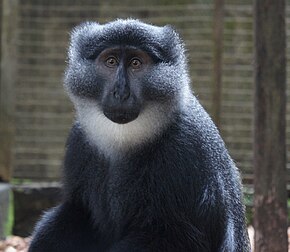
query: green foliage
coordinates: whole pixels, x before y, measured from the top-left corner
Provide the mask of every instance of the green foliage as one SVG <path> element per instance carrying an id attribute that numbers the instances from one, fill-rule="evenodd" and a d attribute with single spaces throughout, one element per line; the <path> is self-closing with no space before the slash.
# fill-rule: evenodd
<path id="1" fill-rule="evenodd" d="M 28 184 L 33 182 L 33 180 L 29 179 L 12 178 L 11 183 L 13 185 L 19 185 Z"/>
<path id="2" fill-rule="evenodd" d="M 254 198 L 253 189 L 250 187 L 246 187 L 245 185 L 243 189 L 244 199 L 244 203 L 246 206 L 246 217 L 247 225 L 249 225 L 253 224 L 253 196 Z"/>
<path id="3" fill-rule="evenodd" d="M 9 201 L 8 218 L 6 224 L 5 222 L 4 231 L 4 235 L 7 236 L 12 235 L 13 226 L 14 222 L 14 202 L 12 189 L 9 194 Z"/>
<path id="4" fill-rule="evenodd" d="M 290 199 L 289 197 L 287 201 L 288 215 L 288 223 L 290 223 Z"/>

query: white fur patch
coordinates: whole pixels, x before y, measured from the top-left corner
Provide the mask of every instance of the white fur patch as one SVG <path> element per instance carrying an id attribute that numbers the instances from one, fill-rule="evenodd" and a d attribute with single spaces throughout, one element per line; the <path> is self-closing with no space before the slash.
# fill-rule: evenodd
<path id="1" fill-rule="evenodd" d="M 99 150 L 108 155 L 115 155 L 139 144 L 143 143 L 148 140 L 159 134 L 162 129 L 168 124 L 170 116 L 170 109 L 168 109 L 168 105 L 157 104 L 153 104 L 143 109 L 135 120 L 126 124 L 118 124 L 111 121 L 105 116 L 96 102 L 85 98 L 81 98 L 70 94 L 70 96 L 75 105 L 78 120 L 87 135 L 89 141 L 93 144 L 99 147 Z"/>

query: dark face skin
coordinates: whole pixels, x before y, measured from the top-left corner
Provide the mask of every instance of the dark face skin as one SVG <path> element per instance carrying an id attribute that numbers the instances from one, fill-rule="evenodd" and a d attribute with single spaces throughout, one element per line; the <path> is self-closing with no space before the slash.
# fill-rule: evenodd
<path id="1" fill-rule="evenodd" d="M 115 47 L 106 49 L 100 53 L 96 60 L 96 69 L 98 76 L 98 78 L 102 80 L 103 92 L 101 100 L 101 105 L 105 116 L 112 121 L 119 124 L 129 123 L 137 118 L 141 110 L 142 104 L 141 91 L 142 93 L 142 80 L 152 65 L 153 61 L 147 53 L 141 50 L 131 47 Z"/>

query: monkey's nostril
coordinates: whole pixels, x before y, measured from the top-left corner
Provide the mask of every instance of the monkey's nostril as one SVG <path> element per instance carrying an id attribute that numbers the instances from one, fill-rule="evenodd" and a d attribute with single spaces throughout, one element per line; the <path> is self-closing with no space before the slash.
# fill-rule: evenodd
<path id="1" fill-rule="evenodd" d="M 113 94 L 116 99 L 120 100 L 120 96 L 119 92 L 115 91 L 114 90 Z"/>
<path id="2" fill-rule="evenodd" d="M 130 96 L 130 92 L 129 91 L 125 91 L 123 94 L 123 100 L 127 100 Z"/>

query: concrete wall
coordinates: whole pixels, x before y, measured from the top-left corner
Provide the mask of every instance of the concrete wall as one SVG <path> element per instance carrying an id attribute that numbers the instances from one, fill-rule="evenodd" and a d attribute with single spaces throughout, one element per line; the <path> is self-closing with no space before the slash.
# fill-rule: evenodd
<path id="1" fill-rule="evenodd" d="M 31 235 L 35 224 L 46 211 L 55 206 L 60 202 L 61 198 L 61 194 L 60 187 L 59 183 L 53 182 L 51 183 L 43 182 L 41 183 L 34 183 L 24 184 L 17 186 L 13 186 L 14 212 L 14 223 L 12 233 L 15 235 L 26 237 Z"/>

